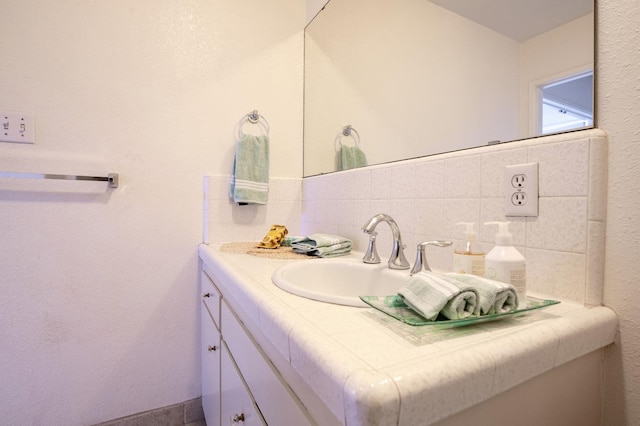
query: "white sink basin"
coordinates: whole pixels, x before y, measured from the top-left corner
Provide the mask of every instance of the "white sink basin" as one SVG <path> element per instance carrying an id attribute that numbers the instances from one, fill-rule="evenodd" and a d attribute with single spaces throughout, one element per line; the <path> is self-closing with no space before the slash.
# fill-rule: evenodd
<path id="1" fill-rule="evenodd" d="M 409 270 L 390 270 L 386 262 L 379 264 L 364 264 L 361 259 L 352 258 L 335 259 L 315 259 L 289 263 L 280 267 L 273 273 L 272 278 L 273 283 L 282 289 L 296 295 L 323 302 L 359 307 L 367 306 L 358 296 L 383 296 L 396 294 L 409 278 Z"/>

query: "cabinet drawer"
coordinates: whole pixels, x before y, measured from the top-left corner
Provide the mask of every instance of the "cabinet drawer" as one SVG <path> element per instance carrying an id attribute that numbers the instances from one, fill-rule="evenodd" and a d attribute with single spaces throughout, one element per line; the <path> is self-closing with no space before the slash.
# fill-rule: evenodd
<path id="1" fill-rule="evenodd" d="M 307 412 L 298 399 L 288 386 L 282 382 L 280 375 L 263 353 L 254 343 L 240 322 L 224 301 L 221 305 L 222 325 L 223 323 L 222 337 L 229 349 L 232 357 L 239 370 L 264 418 L 269 425 L 309 425 L 314 424 L 309 420 Z"/>
<path id="2" fill-rule="evenodd" d="M 252 398 L 247 390 L 239 372 L 229 353 L 225 345 L 221 352 L 221 378 L 223 393 L 222 392 L 221 404 L 222 408 L 220 425 L 223 426 L 229 425 L 262 426 L 266 424 L 256 408 Z"/>
<path id="3" fill-rule="evenodd" d="M 201 293 L 202 301 L 215 325 L 218 330 L 220 330 L 220 317 L 221 295 L 209 276 L 205 272 L 201 272 Z"/>
<path id="4" fill-rule="evenodd" d="M 214 325 L 209 313 L 205 306 L 201 306 L 201 321 L 201 381 L 202 405 L 207 423 L 211 425 L 216 425 L 220 424 L 220 398 L 221 394 L 220 383 L 220 373 L 221 343 L 220 334 Z"/>

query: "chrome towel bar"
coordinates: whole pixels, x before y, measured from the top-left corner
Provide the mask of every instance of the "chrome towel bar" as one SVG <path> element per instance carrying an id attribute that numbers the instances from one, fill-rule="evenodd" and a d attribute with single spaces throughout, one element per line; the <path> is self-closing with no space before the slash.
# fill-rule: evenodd
<path id="1" fill-rule="evenodd" d="M 67 180 L 90 181 L 101 181 L 108 182 L 108 186 L 111 188 L 118 188 L 119 176 L 117 173 L 110 173 L 106 176 L 94 176 L 72 175 L 53 174 L 41 173 L 10 172 L 9 172 L 0 172 L 0 177 L 34 179 L 48 179 Z"/>

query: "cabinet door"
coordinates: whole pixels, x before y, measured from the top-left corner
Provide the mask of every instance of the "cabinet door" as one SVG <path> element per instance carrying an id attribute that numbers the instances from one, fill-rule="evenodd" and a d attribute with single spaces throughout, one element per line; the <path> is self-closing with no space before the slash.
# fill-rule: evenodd
<path id="1" fill-rule="evenodd" d="M 222 392 L 221 403 L 222 407 L 221 412 L 221 426 L 233 426 L 242 425 L 259 426 L 266 425 L 254 404 L 237 369 L 225 344 L 222 349 L 221 354 L 221 374 Z"/>
<path id="2" fill-rule="evenodd" d="M 201 379 L 202 405 L 206 420 L 208 425 L 213 426 L 220 425 L 220 395 L 221 393 L 220 374 L 221 344 L 220 335 L 211 318 L 205 306 L 201 306 Z"/>

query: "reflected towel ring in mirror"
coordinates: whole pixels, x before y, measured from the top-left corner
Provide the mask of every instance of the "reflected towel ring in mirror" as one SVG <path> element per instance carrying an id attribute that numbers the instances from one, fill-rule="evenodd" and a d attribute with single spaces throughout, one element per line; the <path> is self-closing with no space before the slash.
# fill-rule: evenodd
<path id="1" fill-rule="evenodd" d="M 247 114 L 247 117 L 250 122 L 254 124 L 258 122 L 260 118 L 260 116 L 257 111 L 258 110 L 253 110 L 251 113 Z"/>
<path id="2" fill-rule="evenodd" d="M 359 134 L 356 129 L 355 129 L 350 125 L 348 125 L 343 127 L 342 131 L 336 137 L 334 141 L 334 146 L 337 152 L 342 146 L 342 136 L 348 137 L 350 136 L 354 141 L 356 147 L 360 147 L 360 138 Z"/>
<path id="3" fill-rule="evenodd" d="M 240 121 L 238 125 L 238 137 L 242 138 L 244 134 L 242 128 L 245 123 L 248 122 L 252 124 L 258 124 L 262 126 L 266 133 L 266 136 L 269 136 L 270 130 L 270 126 L 268 122 L 265 117 L 259 114 L 257 110 L 253 110 L 253 111 L 245 115 Z"/>

